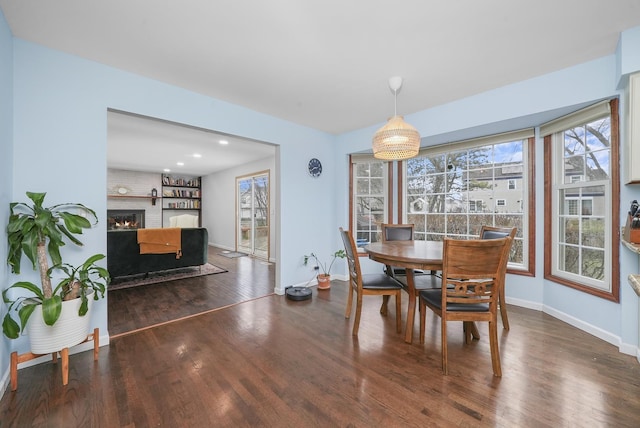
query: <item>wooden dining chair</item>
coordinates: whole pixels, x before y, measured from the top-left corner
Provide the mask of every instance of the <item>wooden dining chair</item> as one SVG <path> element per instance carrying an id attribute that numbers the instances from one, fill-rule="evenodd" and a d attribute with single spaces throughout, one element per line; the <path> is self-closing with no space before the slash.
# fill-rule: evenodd
<path id="1" fill-rule="evenodd" d="M 386 223 L 381 225 L 381 232 L 382 242 L 395 241 L 410 241 L 414 239 L 414 224 L 388 224 Z M 414 269 L 414 276 L 415 294 L 417 299 L 420 290 L 439 287 L 440 281 L 432 276 L 436 274 L 433 270 L 430 275 L 425 275 L 425 271 Z M 409 293 L 406 277 L 406 269 L 392 266 L 386 265 L 386 272 L 402 283 L 404 289 Z M 385 314 L 387 310 L 388 300 L 388 296 L 384 296 L 380 313 Z"/>
<path id="2" fill-rule="evenodd" d="M 512 240 L 512 245 L 517 231 L 517 227 L 496 227 L 483 225 L 480 231 L 480 239 L 492 239 L 501 238 L 509 236 Z M 499 303 L 499 308 L 504 330 L 509 330 L 510 328 L 508 320 L 505 296 L 505 291 L 506 283 L 500 288 Z"/>
<path id="3" fill-rule="evenodd" d="M 442 367 L 444 374 L 448 374 L 447 355 L 447 325 L 449 321 L 478 322 L 483 321 L 488 322 L 492 365 L 494 375 L 500 377 L 501 371 L 497 331 L 497 309 L 499 292 L 504 280 L 511 242 L 510 236 L 501 239 L 473 240 L 457 240 L 445 238 L 443 245 L 443 258 L 442 287 L 438 290 L 424 290 L 420 292 L 420 343 L 424 343 L 426 317 L 426 307 L 430 308 L 437 315 L 441 317 L 441 339 Z"/>
<path id="4" fill-rule="evenodd" d="M 414 239 L 414 224 L 388 224 L 386 223 L 381 225 L 381 238 L 382 242 L 395 241 L 410 241 Z M 398 276 L 405 276 L 407 271 L 403 268 L 395 267 L 387 265 L 386 268 L 386 272 L 398 280 Z M 424 272 L 419 270 L 414 270 L 414 274 L 421 274 Z"/>
<path id="5" fill-rule="evenodd" d="M 351 233 L 347 230 L 340 229 L 340 234 L 344 244 L 349 271 L 349 288 L 348 299 L 345 314 L 345 318 L 350 318 L 354 294 L 355 293 L 356 303 L 355 316 L 352 333 L 353 336 L 357 336 L 360 322 L 362 306 L 363 295 L 391 296 L 395 296 L 396 310 L 396 329 L 399 334 L 401 331 L 401 301 L 402 285 L 394 278 L 384 273 L 372 274 L 362 274 L 356 245 Z"/>

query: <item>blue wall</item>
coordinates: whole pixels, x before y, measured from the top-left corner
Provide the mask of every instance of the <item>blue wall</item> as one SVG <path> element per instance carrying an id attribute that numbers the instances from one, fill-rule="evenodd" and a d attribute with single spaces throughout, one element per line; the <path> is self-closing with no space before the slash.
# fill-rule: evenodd
<path id="1" fill-rule="evenodd" d="M 317 200 L 329 201 L 335 184 L 330 163 L 320 180 L 311 180 L 306 172 L 306 165 L 310 157 L 328 159 L 333 146 L 333 136 L 178 88 L 39 46 L 19 39 L 14 39 L 14 119 L 14 177 L 12 198 L 23 201 L 25 191 L 47 191 L 48 204 L 79 201 L 92 208 L 104 219 L 106 211 L 106 179 L 107 109 L 111 108 L 242 136 L 279 145 L 280 164 L 279 191 L 280 201 L 275 220 L 282 226 L 278 227 L 281 265 L 276 286 L 278 292 L 286 285 L 306 280 L 308 269 L 302 267 L 302 255 L 310 251 L 329 252 L 335 245 L 326 228 L 322 219 L 332 218 L 332 204 L 317 204 Z M 85 233 L 83 250 L 67 246 L 64 253 L 71 264 L 84 260 L 83 254 L 106 253 L 106 226 L 102 222 L 95 229 Z M 95 325 L 106 333 L 106 301 L 100 301 L 94 311 Z M 22 353 L 27 344 L 20 338 L 16 345 Z M 35 271 L 30 273 L 32 282 L 38 281 Z"/>
<path id="2" fill-rule="evenodd" d="M 2 96 L 0 118 L 3 155 L 0 189 L 0 206 L 6 206 L 8 200 L 24 200 L 25 191 L 46 191 L 48 203 L 81 202 L 96 210 L 103 221 L 106 213 L 106 180 L 107 108 L 121 110 L 277 144 L 278 198 L 275 202 L 277 257 L 276 292 L 282 292 L 284 286 L 307 282 L 312 271 L 302 266 L 302 255 L 312 251 L 328 255 L 341 246 L 337 232 L 338 226 L 348 226 L 348 153 L 370 150 L 371 135 L 381 124 L 336 137 L 218 100 L 10 37 L 6 22 L 0 23 L 0 91 L 13 96 L 13 105 Z M 420 131 L 426 144 L 472 136 L 535 125 L 576 106 L 618 94 L 620 54 L 608 57 L 427 110 L 404 116 Z M 535 278 L 509 276 L 508 299 L 524 305 L 547 310 L 613 342 L 637 346 L 637 299 L 626 282 L 626 276 L 637 271 L 637 259 L 621 250 L 621 304 L 610 303 L 542 280 L 543 230 L 542 176 L 540 167 L 536 177 L 537 229 Z M 104 222 L 84 235 L 85 249 L 65 248 L 66 259 L 72 263 L 83 261 L 87 253 L 106 252 L 106 231 Z M 100 301 L 93 312 L 94 323 L 105 335 L 107 330 L 106 301 Z M 323 160 L 323 175 L 318 179 L 309 178 L 305 166 L 312 156 Z M 622 186 L 621 203 L 640 197 L 635 186 Z M 24 352 L 28 345 L 24 339 L 11 342 L 12 349 Z M 536 159 L 538 166 L 542 165 L 541 141 L 537 141 Z M 6 366 L 7 349 L 0 354 L 0 373 Z M 626 51 L 630 52 L 637 39 L 628 36 Z M 35 272 L 23 275 L 24 279 L 38 281 Z M 365 269 L 381 269 L 364 259 Z M 6 257 L 6 243 L 1 243 L 0 256 Z M 6 223 L 6 214 L 0 211 L 0 224 Z M 1 267 L 0 278 L 7 278 L 6 267 Z M 13 150 L 13 164 L 6 161 Z M 344 263 L 336 269 L 345 272 Z M 626 126 L 623 113 L 621 126 Z"/>
<path id="3" fill-rule="evenodd" d="M 0 225 L 7 225 L 9 214 L 8 205 L 11 200 L 11 192 L 13 176 L 12 160 L 13 154 L 13 148 L 12 143 L 13 135 L 13 56 L 12 37 L 8 26 L 2 13 L 0 13 Z M 0 387 L 2 383 L 2 375 L 9 363 L 10 345 L 9 340 L 2 334 L 0 340 Z M 8 256 L 6 239 L 1 239 L 0 244 L 0 284 L 7 284 L 9 280 L 7 263 L 3 263 Z M 0 310 L 0 319 L 4 317 L 7 307 L 2 303 Z M 5 287 L 0 285 L 0 289 Z"/>

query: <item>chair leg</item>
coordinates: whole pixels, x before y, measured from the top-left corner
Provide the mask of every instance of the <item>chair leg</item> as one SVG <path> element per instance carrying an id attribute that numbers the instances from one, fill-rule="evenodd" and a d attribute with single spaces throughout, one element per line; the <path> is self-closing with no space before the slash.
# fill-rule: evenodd
<path id="1" fill-rule="evenodd" d="M 360 320 L 361 316 L 362 302 L 362 295 L 359 293 L 355 293 L 357 294 L 356 299 L 356 306 L 354 323 L 352 333 L 353 336 L 357 336 L 358 334 Z"/>
<path id="2" fill-rule="evenodd" d="M 401 308 L 401 292 L 399 292 L 395 295 L 396 307 L 396 325 L 397 333 L 401 333 L 402 329 Z M 389 296 L 384 296 L 387 297 Z"/>
<path id="3" fill-rule="evenodd" d="M 382 304 L 380 310 L 380 314 L 385 315 L 387 315 L 388 311 L 388 303 L 390 296 L 388 295 L 384 295 L 383 297 Z"/>
<path id="4" fill-rule="evenodd" d="M 442 369 L 444 374 L 448 376 L 447 352 L 448 354 L 447 343 L 447 338 L 446 321 L 443 316 L 441 319 L 441 337 L 442 359 Z"/>
<path id="5" fill-rule="evenodd" d="M 421 298 L 419 300 L 420 324 L 420 328 L 419 337 L 420 344 L 424 344 L 425 337 L 426 319 L 426 305 Z"/>
<path id="6" fill-rule="evenodd" d="M 502 322 L 504 329 L 509 330 L 510 328 L 507 315 L 506 300 L 505 295 L 504 286 L 500 288 L 499 295 L 499 308 L 502 321 Z"/>
<path id="7" fill-rule="evenodd" d="M 499 377 L 502 375 L 501 370 L 500 358 L 498 345 L 497 326 L 497 319 L 493 321 L 489 321 L 489 327 L 490 343 L 492 364 L 494 376 Z"/>
<path id="8" fill-rule="evenodd" d="M 463 322 L 463 332 L 465 339 L 465 343 L 467 344 L 471 343 L 472 337 L 472 333 L 468 322 L 464 321 Z"/>
<path id="9" fill-rule="evenodd" d="M 353 292 L 354 292 L 353 288 L 354 287 L 349 284 L 349 288 L 347 304 L 345 312 L 345 318 L 350 318 L 351 310 L 352 310 Z"/>
<path id="10" fill-rule="evenodd" d="M 471 340 L 474 339 L 479 340 L 480 338 L 479 332 L 475 323 L 476 322 L 470 321 L 463 321 L 463 330 L 465 338 L 465 343 L 467 344 L 471 343 Z"/>

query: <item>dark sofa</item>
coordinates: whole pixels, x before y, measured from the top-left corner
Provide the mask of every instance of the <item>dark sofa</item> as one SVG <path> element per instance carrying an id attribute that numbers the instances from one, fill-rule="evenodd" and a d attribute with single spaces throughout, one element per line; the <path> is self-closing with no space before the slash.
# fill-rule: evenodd
<path id="1" fill-rule="evenodd" d="M 112 278 L 150 273 L 165 270 L 203 265 L 207 263 L 208 249 L 208 233 L 206 228 L 182 228 L 181 233 L 182 258 L 176 259 L 176 254 L 140 254 L 140 248 L 138 243 L 136 230 L 127 230 L 107 231 L 107 268 Z"/>

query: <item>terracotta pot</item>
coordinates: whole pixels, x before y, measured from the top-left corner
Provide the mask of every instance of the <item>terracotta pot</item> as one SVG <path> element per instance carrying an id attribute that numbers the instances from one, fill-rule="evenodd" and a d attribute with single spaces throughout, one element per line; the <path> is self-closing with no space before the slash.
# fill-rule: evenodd
<path id="1" fill-rule="evenodd" d="M 320 290 L 329 289 L 331 286 L 330 279 L 330 275 L 326 274 L 319 274 L 317 277 L 318 285 L 318 289 Z"/>
<path id="2" fill-rule="evenodd" d="M 61 350 L 78 344 L 84 341 L 89 333 L 91 316 L 91 308 L 93 304 L 93 296 L 92 294 L 88 296 L 89 311 L 82 318 L 77 314 L 81 303 L 81 299 L 75 299 L 62 302 L 62 311 L 60 317 L 53 326 L 46 325 L 43 319 L 41 307 L 37 307 L 34 311 L 29 320 L 26 327 L 27 334 L 29 338 L 31 347 L 30 352 L 37 354 L 46 354 L 56 352 Z"/>

